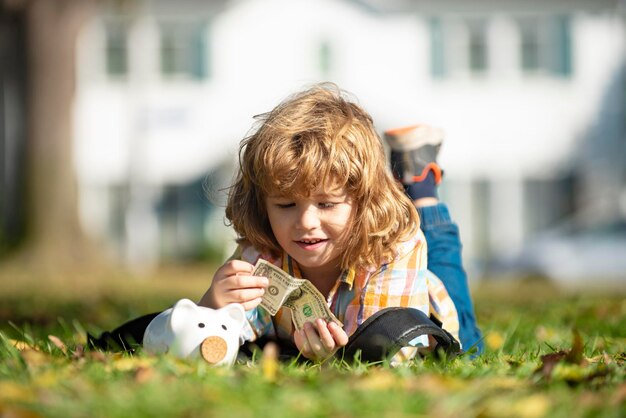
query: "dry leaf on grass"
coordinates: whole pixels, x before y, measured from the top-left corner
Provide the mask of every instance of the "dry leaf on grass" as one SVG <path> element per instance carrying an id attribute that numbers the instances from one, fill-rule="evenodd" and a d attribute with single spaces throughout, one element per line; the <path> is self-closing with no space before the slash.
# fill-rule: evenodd
<path id="1" fill-rule="evenodd" d="M 8 340 L 11 345 L 12 346 L 19 351 L 22 351 L 28 349 L 36 349 L 27 343 L 27 342 L 19 340 L 10 339 Z"/>
<path id="2" fill-rule="evenodd" d="M 582 339 L 579 333 L 575 329 L 573 339 L 572 348 L 569 350 L 561 350 L 557 352 L 551 353 L 541 356 L 541 364 L 535 373 L 540 373 L 547 381 L 552 377 L 553 371 L 557 364 L 564 362 L 571 364 L 581 365 L 583 361 L 583 346 Z"/>
<path id="3" fill-rule="evenodd" d="M 263 354 L 261 360 L 261 366 L 264 379 L 273 383 L 276 379 L 279 366 L 278 358 L 279 350 L 277 345 L 272 342 L 268 342 L 263 349 Z"/>
<path id="4" fill-rule="evenodd" d="M 9 406 L 5 406 L 0 403 L 0 418 L 39 418 L 43 417 L 35 411 L 28 410 L 14 405 Z"/>
<path id="5" fill-rule="evenodd" d="M 626 383 L 622 383 L 622 384 L 618 386 L 613 395 L 611 401 L 612 404 L 616 406 L 622 404 L 626 403 Z"/>
<path id="6" fill-rule="evenodd" d="M 12 381 L 0 381 L 0 402 L 28 402 L 34 400 L 35 396 L 31 388 Z"/>
<path id="7" fill-rule="evenodd" d="M 110 365 L 113 370 L 118 371 L 126 372 L 127 371 L 134 371 L 140 368 L 152 368 L 156 361 L 156 357 L 121 357 L 114 360 Z"/>
<path id="8" fill-rule="evenodd" d="M 134 380 L 138 383 L 142 384 L 151 381 L 156 377 L 156 373 L 153 367 L 149 367 L 139 366 L 135 371 L 134 376 Z"/>
<path id="9" fill-rule="evenodd" d="M 67 354 L 67 348 L 65 344 L 63 343 L 61 339 L 54 335 L 48 335 L 48 338 L 52 343 L 55 346 L 63 352 L 63 354 Z"/>
<path id="10" fill-rule="evenodd" d="M 544 417 L 550 408 L 551 406 L 551 400 L 547 395 L 541 394 L 533 394 L 518 400 L 513 404 L 512 408 L 516 416 L 523 418 L 537 418 Z"/>
<path id="11" fill-rule="evenodd" d="M 541 364 L 535 372 L 547 381 L 554 379 L 561 380 L 573 385 L 603 377 L 609 374 L 610 370 L 606 363 L 600 362 L 591 362 L 583 356 L 584 344 L 579 332 L 574 329 L 573 336 L 572 348 L 568 350 L 563 350 L 541 356 Z"/>
<path id="12" fill-rule="evenodd" d="M 584 346 L 582 338 L 577 330 L 573 330 L 573 337 L 572 348 L 567 353 L 565 359 L 569 364 L 584 365 L 581 363 L 585 362 L 583 355 Z"/>
<path id="13" fill-rule="evenodd" d="M 357 380 L 354 387 L 361 390 L 376 390 L 374 391 L 391 389 L 398 386 L 401 378 L 397 375 L 385 369 L 380 369 L 372 372 Z"/>
<path id="14" fill-rule="evenodd" d="M 494 331 L 492 331 L 487 334 L 485 338 L 485 342 L 487 346 L 490 350 L 495 351 L 499 350 L 504 344 L 505 340 L 503 336 L 499 333 Z"/>
<path id="15" fill-rule="evenodd" d="M 20 351 L 20 355 L 29 368 L 38 368 L 45 365 L 50 363 L 53 357 L 36 349 L 28 348 Z"/>

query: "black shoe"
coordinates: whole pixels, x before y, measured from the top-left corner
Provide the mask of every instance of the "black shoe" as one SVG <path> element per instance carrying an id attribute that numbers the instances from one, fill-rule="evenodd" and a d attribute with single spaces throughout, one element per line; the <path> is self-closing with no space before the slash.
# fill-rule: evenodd
<path id="1" fill-rule="evenodd" d="M 394 177 L 403 184 L 407 185 L 424 180 L 431 170 L 434 174 L 436 184 L 440 184 L 443 172 L 436 160 L 443 141 L 444 135 L 442 130 L 421 124 L 407 127 L 389 130 L 384 133 L 384 137 L 391 149 L 391 167 Z"/>

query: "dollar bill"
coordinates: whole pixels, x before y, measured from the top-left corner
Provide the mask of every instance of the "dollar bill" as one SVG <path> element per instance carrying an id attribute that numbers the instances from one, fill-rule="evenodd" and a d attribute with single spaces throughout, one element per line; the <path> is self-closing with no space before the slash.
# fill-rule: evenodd
<path id="1" fill-rule="evenodd" d="M 311 282 L 306 279 L 299 289 L 293 291 L 289 297 L 285 300 L 284 305 L 292 310 L 292 318 L 295 328 L 299 330 L 303 328 L 304 323 L 313 321 L 318 318 L 322 318 L 327 322 L 335 322 L 341 326 L 343 325 L 331 312 L 323 296 Z"/>
<path id="2" fill-rule="evenodd" d="M 328 306 L 324 297 L 310 281 L 293 277 L 281 269 L 266 261 L 259 259 L 252 274 L 256 276 L 263 276 L 269 278 L 269 285 L 262 299 L 261 304 L 273 317 L 283 305 L 292 311 L 292 319 L 296 329 L 302 329 L 305 322 L 311 322 L 318 318 L 322 318 L 328 322 L 335 322 L 341 326 L 341 322 L 333 315 Z"/>
<path id="3" fill-rule="evenodd" d="M 305 280 L 292 277 L 281 269 L 264 260 L 259 259 L 255 266 L 252 274 L 255 276 L 261 276 L 269 278 L 269 284 L 261 302 L 261 306 L 267 310 L 273 316 L 274 316 L 292 292 L 296 289 L 300 287 Z"/>

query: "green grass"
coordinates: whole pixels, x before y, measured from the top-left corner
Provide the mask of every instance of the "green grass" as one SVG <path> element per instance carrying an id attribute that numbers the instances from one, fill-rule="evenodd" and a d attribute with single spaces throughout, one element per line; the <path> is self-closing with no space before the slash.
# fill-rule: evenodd
<path id="1" fill-rule="evenodd" d="M 318 364 L 275 363 L 258 353 L 256 358 L 228 369 L 209 367 L 202 361 L 180 360 L 166 356 L 128 355 L 83 351 L 85 331 L 97 334 L 141 314 L 163 309 L 183 296 L 198 300 L 211 274 L 202 270 L 170 270 L 153 279 L 120 277 L 96 281 L 85 280 L 67 284 L 0 281 L 0 417 L 301 417 L 391 417 L 414 416 L 460 417 L 626 417 L 626 299 L 623 292 L 589 293 L 564 293 L 544 282 L 485 283 L 474 290 L 478 318 L 486 337 L 487 351 L 475 359 L 466 356 L 448 361 L 420 360 L 394 369 L 386 365 L 345 364 L 337 361 Z M 30 347 L 15 347 L 15 340 L 26 341 Z M 48 335 L 59 337 L 56 343 Z"/>

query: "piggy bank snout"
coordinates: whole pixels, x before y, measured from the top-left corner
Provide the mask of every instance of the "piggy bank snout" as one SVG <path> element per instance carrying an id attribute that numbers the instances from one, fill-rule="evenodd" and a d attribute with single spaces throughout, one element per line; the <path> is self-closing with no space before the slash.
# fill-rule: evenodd
<path id="1" fill-rule="evenodd" d="M 203 340 L 200 346 L 200 353 L 203 359 L 209 363 L 213 365 L 218 363 L 224 359 L 227 355 L 228 347 L 227 342 L 222 338 L 218 336 L 210 336 Z"/>

